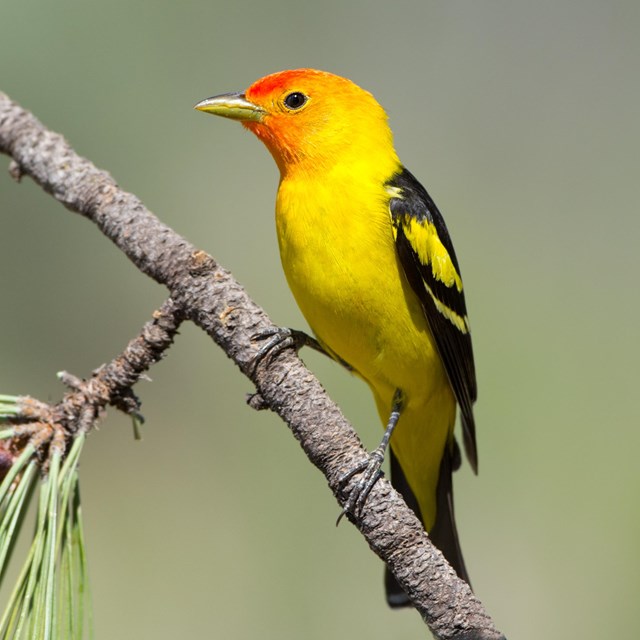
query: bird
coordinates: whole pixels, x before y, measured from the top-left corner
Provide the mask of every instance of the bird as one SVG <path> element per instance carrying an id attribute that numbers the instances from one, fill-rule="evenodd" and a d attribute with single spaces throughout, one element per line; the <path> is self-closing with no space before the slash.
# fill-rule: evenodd
<path id="1" fill-rule="evenodd" d="M 475 474 L 479 464 L 473 406 L 478 396 L 470 330 L 459 264 L 444 219 L 428 192 L 402 164 L 396 152 L 387 114 L 373 95 L 346 78 L 323 71 L 305 68 L 275 72 L 254 82 L 246 91 L 215 95 L 194 105 L 198 111 L 237 120 L 262 141 L 276 162 L 280 175 L 275 208 L 275 222 L 282 265 L 289 287 L 313 334 L 281 328 L 265 332 L 270 339 L 259 352 L 308 345 L 324 352 L 364 380 L 372 392 L 385 433 L 380 446 L 371 453 L 367 461 L 345 475 L 345 482 L 360 473 L 362 478 L 344 508 L 351 512 L 360 511 L 379 474 L 388 447 L 392 485 L 401 493 L 458 576 L 469 583 L 454 517 L 452 474 L 461 464 L 461 454 L 453 431 L 459 407 L 465 454 Z M 387 569 L 385 581 L 388 605 L 399 608 L 411 602 Z"/>

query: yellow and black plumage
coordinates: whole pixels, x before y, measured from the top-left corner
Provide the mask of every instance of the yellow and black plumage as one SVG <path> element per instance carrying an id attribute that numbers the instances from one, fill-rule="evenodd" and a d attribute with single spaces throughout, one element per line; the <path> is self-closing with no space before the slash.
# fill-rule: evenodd
<path id="1" fill-rule="evenodd" d="M 460 269 L 444 220 L 427 192 L 403 166 L 396 153 L 385 112 L 372 95 L 345 78 L 309 69 L 279 72 L 256 81 L 245 93 L 223 94 L 200 102 L 197 109 L 238 120 L 264 142 L 278 164 L 280 179 L 276 201 L 276 228 L 283 267 L 291 290 L 323 350 L 361 377 L 370 386 L 391 447 L 392 482 L 419 516 L 433 540 L 462 578 L 469 581 L 457 537 L 453 508 L 451 473 L 460 465 L 460 454 L 453 435 L 457 404 L 460 408 L 465 451 L 473 469 L 477 471 L 477 451 L 472 407 L 477 395 L 473 355 Z M 376 478 L 385 446 L 381 446 L 364 473 L 368 478 L 362 497 Z M 388 602 L 399 607 L 409 602 L 397 584 L 387 577 Z"/>

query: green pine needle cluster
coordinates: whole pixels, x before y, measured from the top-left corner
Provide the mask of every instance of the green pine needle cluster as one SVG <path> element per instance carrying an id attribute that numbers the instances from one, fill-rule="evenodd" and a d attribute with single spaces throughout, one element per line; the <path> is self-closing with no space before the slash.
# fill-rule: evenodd
<path id="1" fill-rule="evenodd" d="M 0 640 L 81 640 L 92 635 L 89 588 L 82 523 L 78 474 L 78 463 L 85 439 L 85 434 L 77 434 L 66 455 L 58 448 L 50 445 L 47 472 L 42 475 L 33 445 L 27 442 L 13 461 L 0 486 L 0 581 L 4 580 L 6 572 L 25 513 L 33 495 L 38 495 L 38 513 L 32 543 L 8 602 L 0 617 Z M 0 395 L 0 422 L 7 422 L 20 416 L 20 398 Z M 0 439 L 7 440 L 15 435 L 11 427 L 0 432 Z"/>

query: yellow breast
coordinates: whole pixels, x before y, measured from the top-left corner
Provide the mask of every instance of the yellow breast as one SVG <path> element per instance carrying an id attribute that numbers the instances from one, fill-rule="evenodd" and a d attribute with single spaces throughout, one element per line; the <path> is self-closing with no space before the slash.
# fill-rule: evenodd
<path id="1" fill-rule="evenodd" d="M 283 267 L 290 287 L 303 314 L 322 343 L 353 367 L 369 384 L 385 396 L 392 397 L 396 387 L 415 387 L 414 376 L 407 373 L 440 365 L 421 305 L 406 280 L 396 256 L 388 204 L 389 196 L 382 183 L 361 186 L 358 191 L 352 180 L 342 198 L 335 181 L 315 183 L 292 180 L 282 180 L 278 194 L 276 214 L 278 236 Z"/>
<path id="2" fill-rule="evenodd" d="M 277 230 L 282 262 L 288 283 L 303 314 L 323 346 L 351 366 L 371 387 L 383 425 L 388 418 L 395 389 L 401 389 L 406 399 L 402 417 L 390 442 L 419 501 L 428 527 L 435 511 L 435 486 L 443 448 L 452 431 L 455 418 L 455 400 L 420 303 L 405 277 L 396 255 L 388 205 L 390 197 L 381 182 L 377 185 L 360 182 L 360 190 L 345 184 L 344 198 L 337 183 L 301 181 L 283 179 L 279 189 L 276 211 Z"/>

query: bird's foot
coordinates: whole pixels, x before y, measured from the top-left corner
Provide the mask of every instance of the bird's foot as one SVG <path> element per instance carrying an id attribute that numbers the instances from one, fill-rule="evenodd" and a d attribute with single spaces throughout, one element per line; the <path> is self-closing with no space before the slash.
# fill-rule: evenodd
<path id="1" fill-rule="evenodd" d="M 339 486 L 344 487 L 357 473 L 362 475 L 351 489 L 345 505 L 336 522 L 337 527 L 344 515 L 348 513 L 356 517 L 360 516 L 367 499 L 371 491 L 378 480 L 383 474 L 381 467 L 384 460 L 385 450 L 381 445 L 369 454 L 368 458 L 357 465 L 342 476 L 339 480 Z"/>
<path id="2" fill-rule="evenodd" d="M 253 342 L 266 341 L 255 354 L 252 361 L 252 366 L 254 370 L 259 363 L 266 357 L 273 358 L 286 349 L 293 348 L 297 353 L 303 346 L 308 346 L 323 353 L 324 351 L 320 344 L 312 337 L 302 331 L 293 329 L 286 327 L 277 327 L 273 326 L 262 330 L 254 334 L 251 338 Z"/>

